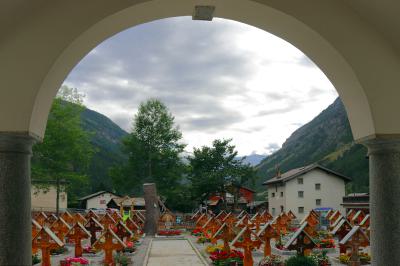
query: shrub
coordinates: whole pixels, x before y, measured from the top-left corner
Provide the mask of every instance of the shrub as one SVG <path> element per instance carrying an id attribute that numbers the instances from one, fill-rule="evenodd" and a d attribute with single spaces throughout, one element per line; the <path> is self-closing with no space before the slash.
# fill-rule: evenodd
<path id="1" fill-rule="evenodd" d="M 34 254 L 36 255 L 32 255 L 32 265 L 36 264 L 41 262 L 41 260 L 38 255 L 39 254 Z"/>
<path id="2" fill-rule="evenodd" d="M 291 257 L 286 261 L 286 265 L 289 266 L 318 266 L 314 260 L 310 257 L 304 256 L 297 256 L 299 255 Z"/>

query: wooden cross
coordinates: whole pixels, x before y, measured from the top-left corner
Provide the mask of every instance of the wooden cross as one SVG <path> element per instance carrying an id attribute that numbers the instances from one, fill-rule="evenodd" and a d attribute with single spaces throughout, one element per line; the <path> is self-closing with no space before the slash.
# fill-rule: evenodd
<path id="1" fill-rule="evenodd" d="M 137 211 L 135 211 L 132 216 L 132 220 L 142 228 L 143 228 L 144 224 L 144 219 L 139 215 Z"/>
<path id="2" fill-rule="evenodd" d="M 357 266 L 361 265 L 359 255 L 359 248 L 361 247 L 365 247 L 369 245 L 369 239 L 365 232 L 363 230 L 362 231 L 360 226 L 354 226 L 350 232 L 338 243 L 347 247 L 350 247 L 352 251 L 349 263 L 350 266 Z"/>
<path id="3" fill-rule="evenodd" d="M 92 210 L 89 210 L 89 211 L 85 216 L 86 219 L 88 220 L 93 217 L 94 218 L 98 221 L 100 219 L 98 215 Z"/>
<path id="4" fill-rule="evenodd" d="M 276 221 L 276 225 L 278 232 L 283 234 L 286 235 L 287 231 L 287 221 L 285 217 L 281 214 L 277 217 Z"/>
<path id="5" fill-rule="evenodd" d="M 107 228 L 103 234 L 101 236 L 93 245 L 94 248 L 104 250 L 105 254 L 104 264 L 109 265 L 114 265 L 113 256 L 113 251 L 116 250 L 121 250 L 125 248 L 126 248 L 126 246 L 120 238 L 109 228 Z"/>
<path id="6" fill-rule="evenodd" d="M 50 228 L 57 236 L 60 240 L 64 242 L 64 239 L 66 234 L 71 228 L 69 224 L 61 217 L 59 217 L 51 226 Z"/>
<path id="7" fill-rule="evenodd" d="M 91 233 L 87 231 L 83 225 L 79 222 L 77 222 L 66 235 L 68 238 L 73 240 L 75 245 L 75 257 L 82 257 L 83 252 L 82 243 L 81 244 L 82 239 L 87 239 L 91 237 Z"/>
<path id="8" fill-rule="evenodd" d="M 54 214 L 53 213 L 49 215 L 46 220 L 45 224 L 49 227 L 59 218 Z"/>
<path id="9" fill-rule="evenodd" d="M 104 230 L 104 227 L 93 217 L 91 217 L 85 225 L 85 229 L 89 231 L 91 235 L 91 237 L 90 241 L 92 246 L 96 241 L 97 240 L 96 235 L 97 232 Z"/>
<path id="10" fill-rule="evenodd" d="M 118 237 L 123 241 L 124 241 L 126 237 L 128 241 L 133 235 L 132 231 L 121 221 L 119 221 L 115 226 L 116 230 L 115 232 Z"/>
<path id="11" fill-rule="evenodd" d="M 228 254 L 230 253 L 230 249 L 229 242 L 233 240 L 234 239 L 236 235 L 232 227 L 226 223 L 225 223 L 221 225 L 217 232 L 213 235 L 212 239 L 217 239 L 215 240 L 222 239 L 224 243 L 224 245 L 223 250 L 227 252 Z"/>
<path id="12" fill-rule="evenodd" d="M 202 229 L 204 236 L 210 238 L 212 243 L 216 243 L 214 242 L 217 240 L 213 239 L 213 236 L 218 230 L 221 226 L 220 222 L 214 218 L 212 216 L 203 227 L 203 231 Z"/>
<path id="13" fill-rule="evenodd" d="M 110 227 L 111 225 L 115 225 L 116 223 L 115 221 L 109 213 L 106 213 L 104 217 L 100 220 L 100 222 L 106 229 Z"/>
<path id="14" fill-rule="evenodd" d="M 264 257 L 269 256 L 271 256 L 271 249 L 270 240 L 273 238 L 278 238 L 279 236 L 277 230 L 270 224 L 272 223 L 268 223 L 264 226 L 263 226 L 257 234 L 257 235 L 264 243 Z"/>
<path id="15" fill-rule="evenodd" d="M 263 223 L 265 223 L 264 218 L 257 212 L 250 220 L 251 223 L 255 225 L 256 231 L 257 233 L 260 229 L 260 225 Z"/>
<path id="16" fill-rule="evenodd" d="M 115 222 L 117 222 L 122 221 L 122 217 L 120 213 L 116 211 L 112 213 L 111 216 Z"/>
<path id="17" fill-rule="evenodd" d="M 293 220 L 297 218 L 291 210 L 289 210 L 289 213 L 288 211 L 287 215 L 291 220 Z"/>
<path id="18" fill-rule="evenodd" d="M 304 230 L 308 226 L 308 222 L 304 222 L 300 228 L 296 231 L 292 238 L 287 241 L 284 247 L 287 249 L 292 250 L 296 250 L 298 255 L 304 256 L 305 255 L 309 255 L 311 250 L 316 246 L 316 244 L 313 240 L 311 236 Z"/>
<path id="19" fill-rule="evenodd" d="M 60 217 L 66 222 L 70 225 L 72 225 L 75 221 L 73 216 L 67 211 L 65 211 Z"/>
<path id="20" fill-rule="evenodd" d="M 128 218 L 125 222 L 126 226 L 128 227 L 130 231 L 134 233 L 136 237 L 137 236 L 140 235 L 140 229 L 139 225 L 138 225 L 130 218 Z"/>
<path id="21" fill-rule="evenodd" d="M 87 222 L 86 218 L 79 213 L 76 213 L 72 216 L 74 216 L 75 223 L 79 222 L 80 223 L 83 225 L 84 224 Z"/>
<path id="22" fill-rule="evenodd" d="M 32 248 L 35 249 L 41 249 L 42 262 L 41 265 L 44 266 L 49 266 L 51 265 L 50 260 L 50 251 L 54 249 L 59 248 L 64 246 L 64 244 L 49 228 L 45 227 L 43 227 L 37 235 L 33 238 L 32 243 Z"/>
<path id="23" fill-rule="evenodd" d="M 42 226 L 40 226 L 40 225 L 36 220 L 32 219 L 32 239 L 34 239 L 38 233 L 42 230 Z M 32 254 L 36 254 L 37 252 L 37 247 L 34 247 L 32 244 Z"/>
<path id="24" fill-rule="evenodd" d="M 48 217 L 47 216 L 44 212 L 40 212 L 40 213 L 36 215 L 34 219 L 38 222 L 40 226 L 46 225 L 45 224 L 45 223 Z"/>
<path id="25" fill-rule="evenodd" d="M 340 241 L 351 231 L 352 227 L 352 225 L 348 221 L 347 219 L 343 217 L 338 223 L 335 227 L 331 232 L 332 235 L 338 236 L 338 240 Z M 346 249 L 345 245 L 343 245 L 339 244 L 340 253 L 346 253 Z"/>
<path id="26" fill-rule="evenodd" d="M 368 213 L 360 223 L 359 225 L 363 228 L 366 229 L 370 226 L 370 216 Z"/>
<path id="27" fill-rule="evenodd" d="M 252 251 L 257 248 L 259 248 L 262 242 L 251 230 L 249 226 L 245 226 L 242 230 L 236 237 L 232 242 L 231 246 L 232 245 L 237 248 L 240 248 L 244 250 L 244 253 L 243 266 L 253 266 L 253 264 Z M 252 235 L 256 236 L 255 240 L 252 239 Z"/>

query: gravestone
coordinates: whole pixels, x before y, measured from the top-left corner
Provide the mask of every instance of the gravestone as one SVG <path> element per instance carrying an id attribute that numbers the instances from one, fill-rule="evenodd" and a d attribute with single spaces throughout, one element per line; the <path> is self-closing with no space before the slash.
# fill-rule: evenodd
<path id="1" fill-rule="evenodd" d="M 96 241 L 97 240 L 96 233 L 100 231 L 103 231 L 104 229 L 103 225 L 102 225 L 93 217 L 91 217 L 85 225 L 85 229 L 89 231 L 91 235 L 90 241 L 92 246 Z"/>
<path id="2" fill-rule="evenodd" d="M 286 243 L 283 247 L 289 250 L 296 250 L 298 255 L 302 256 L 309 255 L 314 247 L 316 247 L 316 243 L 314 242 L 312 238 L 304 229 L 308 226 L 308 222 L 304 222 L 301 226 L 295 233 Z"/>
<path id="3" fill-rule="evenodd" d="M 107 228 L 104 232 L 99 238 L 93 245 L 94 248 L 104 250 L 105 253 L 104 264 L 109 265 L 114 265 L 113 257 L 113 253 L 114 249 L 116 251 L 121 250 L 127 246 L 123 243 L 123 242 L 111 229 Z"/>
<path id="4" fill-rule="evenodd" d="M 257 236 L 264 242 L 264 257 L 269 256 L 271 256 L 271 248 L 270 241 L 271 239 L 280 237 L 277 231 L 272 225 L 271 223 L 268 223 L 261 227 L 260 231 L 257 232 Z"/>
<path id="5" fill-rule="evenodd" d="M 42 227 L 42 230 L 33 238 L 32 243 L 32 248 L 41 250 L 42 261 L 41 264 L 43 266 L 51 266 L 50 259 L 50 251 L 64 246 L 64 244 L 50 229 L 46 227 Z"/>
<path id="6" fill-rule="evenodd" d="M 230 252 L 230 248 L 229 243 L 234 239 L 236 235 L 235 232 L 232 227 L 227 224 L 228 223 L 223 223 L 217 231 L 213 236 L 212 238 L 217 240 L 222 239 L 224 243 L 224 245 L 223 250 L 228 253 Z"/>
<path id="7" fill-rule="evenodd" d="M 254 264 L 252 253 L 253 250 L 259 248 L 262 242 L 258 237 L 258 236 L 254 234 L 249 226 L 245 226 L 239 233 L 232 242 L 231 245 L 232 246 L 243 249 L 244 256 L 243 261 L 243 266 L 253 266 Z"/>
<path id="8" fill-rule="evenodd" d="M 369 245 L 369 239 L 366 233 L 362 230 L 360 226 L 354 226 L 350 232 L 338 243 L 341 245 L 352 248 L 351 249 L 351 254 L 350 259 L 348 265 L 351 266 L 360 266 L 361 264 L 359 254 L 359 248 L 361 247 L 365 247 Z"/>

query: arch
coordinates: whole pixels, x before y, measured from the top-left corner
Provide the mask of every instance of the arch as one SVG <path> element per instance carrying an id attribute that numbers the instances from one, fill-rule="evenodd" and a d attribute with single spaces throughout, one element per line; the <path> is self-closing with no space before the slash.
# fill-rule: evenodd
<path id="1" fill-rule="evenodd" d="M 350 9 L 335 1 L 329 3 L 310 0 L 314 12 L 320 12 L 318 17 L 309 16 L 308 6 L 303 3 L 294 3 L 286 4 L 281 1 L 270 1 L 236 0 L 204 1 L 196 0 L 148 0 L 135 2 L 126 5 L 114 4 L 107 4 L 103 1 L 98 2 L 101 8 L 96 9 L 96 14 L 84 20 L 84 11 L 91 11 L 89 4 L 84 7 L 66 3 L 57 9 L 43 9 L 41 18 L 32 18 L 36 23 L 26 29 L 22 28 L 8 44 L 11 48 L 15 41 L 44 37 L 46 33 L 65 34 L 66 36 L 52 44 L 53 49 L 50 54 L 28 55 L 33 58 L 43 59 L 40 76 L 32 84 L 30 98 L 20 111 L 26 114 L 21 120 L 21 124 L 13 124 L 8 128 L 0 127 L 0 131 L 27 131 L 40 137 L 44 135 L 47 118 L 53 98 L 62 82 L 71 70 L 87 53 L 101 42 L 120 31 L 139 24 L 159 19 L 178 16 L 190 16 L 196 4 L 211 4 L 216 6 L 215 16 L 245 23 L 270 32 L 288 41 L 301 50 L 315 62 L 332 82 L 344 103 L 355 139 L 367 138 L 380 134 L 393 134 L 400 133 L 400 123 L 393 123 L 394 119 L 388 115 L 400 110 L 391 95 L 397 95 L 394 84 L 400 84 L 400 79 L 397 75 L 400 65 L 395 52 L 376 32 L 358 18 Z M 76 19 L 84 23 L 73 23 L 69 24 L 62 10 L 70 10 L 75 7 L 84 9 Z M 55 30 L 49 23 L 54 20 L 54 16 L 60 16 L 60 24 L 65 31 Z M 389 98 L 376 92 L 377 85 L 384 92 L 389 92 Z M 47 33 L 35 32 L 35 27 L 48 29 Z M 40 45 L 40 39 L 33 44 Z M 341 30 L 346 26 L 346 34 Z M 365 54 L 369 54 L 371 58 L 365 58 Z M 367 64 L 372 60 L 376 64 Z"/>

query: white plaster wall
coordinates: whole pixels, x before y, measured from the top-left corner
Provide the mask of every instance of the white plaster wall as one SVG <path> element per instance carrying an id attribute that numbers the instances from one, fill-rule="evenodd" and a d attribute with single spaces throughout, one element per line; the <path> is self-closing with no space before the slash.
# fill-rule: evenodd
<path id="1" fill-rule="evenodd" d="M 106 209 L 107 207 L 107 203 L 116 195 L 114 195 L 110 193 L 104 193 L 95 197 L 88 199 L 86 203 L 86 209 L 95 208 Z"/>
<path id="2" fill-rule="evenodd" d="M 318 169 L 315 169 L 305 174 L 298 177 L 303 177 L 303 184 L 298 184 L 297 177 L 285 183 L 287 195 L 286 200 L 287 211 L 292 210 L 295 215 L 300 219 L 301 219 L 311 210 L 315 208 L 328 207 L 340 210 L 343 214 L 343 209 L 341 205 L 343 196 L 345 196 L 345 181 L 341 178 L 335 176 Z M 298 198 L 298 191 L 304 191 L 304 198 Z M 298 207 L 304 207 L 304 213 L 299 215 L 298 211 Z M 321 184 L 321 189 L 316 191 L 315 187 L 316 182 Z M 321 199 L 321 206 L 316 205 L 316 199 Z"/>
<path id="3" fill-rule="evenodd" d="M 279 206 L 284 206 L 284 211 L 286 211 L 286 189 L 284 185 L 274 184 L 270 185 L 269 184 L 267 188 L 268 192 L 269 212 L 274 216 L 278 215 L 281 211 L 281 207 Z M 272 197 L 272 193 L 275 193 L 275 197 Z M 272 212 L 273 208 L 275 208 L 275 213 Z M 283 197 L 280 196 L 282 191 L 283 193 Z"/>
<path id="4" fill-rule="evenodd" d="M 38 210 L 51 211 L 52 211 L 56 209 L 56 188 L 55 186 L 51 186 L 47 189 L 49 190 L 38 189 L 36 186 L 32 185 L 31 188 L 31 199 L 32 209 Z M 60 194 L 59 205 L 61 209 L 66 209 L 67 207 L 67 193 L 65 192 L 60 192 Z"/>

